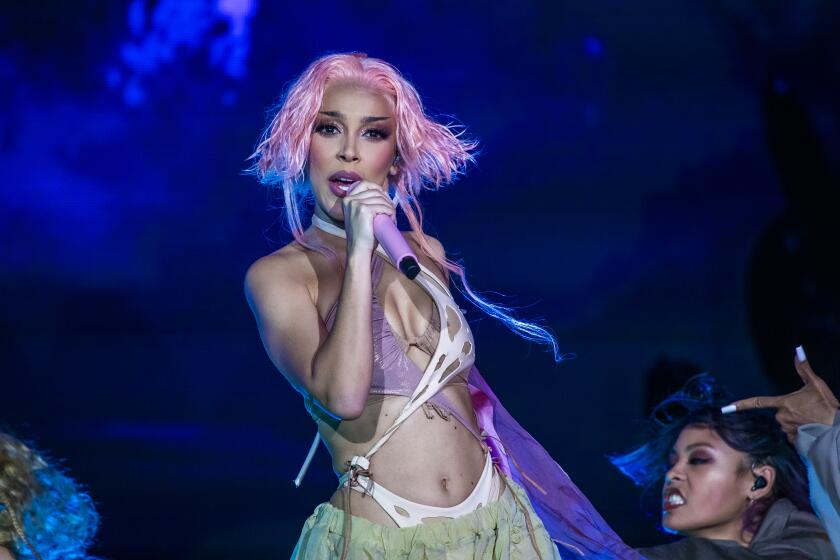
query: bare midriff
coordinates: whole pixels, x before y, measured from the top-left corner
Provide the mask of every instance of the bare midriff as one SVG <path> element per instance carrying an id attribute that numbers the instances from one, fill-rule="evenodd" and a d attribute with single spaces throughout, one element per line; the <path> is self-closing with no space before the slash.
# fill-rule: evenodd
<path id="1" fill-rule="evenodd" d="M 457 505 L 469 496 L 479 479 L 485 464 L 485 456 L 482 446 L 473 434 L 452 415 L 446 419 L 436 414 L 425 414 L 421 408 L 404 422 L 385 446 L 371 456 L 370 465 L 373 480 L 406 499 L 423 504 L 441 507 Z M 400 413 L 408 398 L 399 396 L 370 395 L 363 413 L 359 418 L 341 423 L 336 431 L 321 422 L 321 434 L 333 458 L 333 470 L 342 474 L 352 456 L 365 454 Z M 352 514 L 389 527 L 396 527 L 395 523 L 373 499 L 358 492 L 350 492 Z M 441 392 L 448 397 L 462 417 L 474 423 L 474 415 L 468 389 L 462 384 L 445 387 Z M 331 504 L 339 508 L 343 507 L 344 492 L 339 488 L 330 499 Z"/>

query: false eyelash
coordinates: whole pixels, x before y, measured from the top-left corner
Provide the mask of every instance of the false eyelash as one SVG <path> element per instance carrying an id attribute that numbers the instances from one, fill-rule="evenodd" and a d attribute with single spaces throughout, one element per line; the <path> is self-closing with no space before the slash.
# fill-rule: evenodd
<path id="1" fill-rule="evenodd" d="M 315 132 L 324 132 L 325 129 L 330 128 L 334 128 L 339 131 L 340 131 L 340 127 L 336 124 L 327 122 L 329 123 L 321 123 L 316 125 L 314 129 Z"/>
<path id="2" fill-rule="evenodd" d="M 386 130 L 378 128 L 371 128 L 373 129 L 368 129 L 364 132 L 367 133 L 372 132 L 377 134 L 376 138 L 379 139 L 385 139 L 389 137 L 390 133 Z"/>

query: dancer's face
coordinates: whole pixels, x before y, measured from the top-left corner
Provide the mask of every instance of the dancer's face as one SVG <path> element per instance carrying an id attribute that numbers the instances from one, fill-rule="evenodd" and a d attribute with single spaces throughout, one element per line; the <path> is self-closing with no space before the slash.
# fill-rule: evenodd
<path id="1" fill-rule="evenodd" d="M 734 449 L 724 442 L 714 430 L 698 426 L 690 426 L 683 429 L 672 451 L 671 466 L 667 474 L 663 490 L 663 527 L 671 531 L 690 536 L 738 541 L 742 541 L 743 516 L 754 493 L 750 491 L 755 481 L 747 454 Z"/>
<path id="2" fill-rule="evenodd" d="M 392 105 L 384 95 L 362 85 L 345 82 L 338 82 L 328 85 L 312 132 L 309 156 L 308 176 L 316 201 L 316 215 L 324 219 L 340 222 L 344 220 L 341 199 L 350 185 L 337 180 L 335 173 L 347 172 L 358 179 L 368 181 L 387 189 L 389 177 L 397 174 L 396 159 L 396 120 Z"/>

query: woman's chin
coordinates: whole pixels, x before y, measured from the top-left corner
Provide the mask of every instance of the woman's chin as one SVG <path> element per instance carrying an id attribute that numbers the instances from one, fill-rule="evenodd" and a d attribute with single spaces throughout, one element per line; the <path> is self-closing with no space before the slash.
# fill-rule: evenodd
<path id="1" fill-rule="evenodd" d="M 663 516 L 661 524 L 663 529 L 667 532 L 673 534 L 677 534 L 686 535 L 686 531 L 690 529 L 684 524 L 679 522 L 679 519 L 674 519 L 673 513 L 669 513 Z"/>

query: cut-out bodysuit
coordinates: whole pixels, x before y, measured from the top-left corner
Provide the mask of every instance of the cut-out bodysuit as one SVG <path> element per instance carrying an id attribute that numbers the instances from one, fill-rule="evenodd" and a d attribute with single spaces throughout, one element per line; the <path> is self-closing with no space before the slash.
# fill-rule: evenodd
<path id="1" fill-rule="evenodd" d="M 370 393 L 409 397 L 393 423 L 371 447 L 366 454 L 352 457 L 348 470 L 340 477 L 340 484 L 372 497 L 399 527 L 414 526 L 431 517 L 459 517 L 498 498 L 500 482 L 482 435 L 458 411 L 441 389 L 449 383 L 466 383 L 463 374 L 472 368 L 475 358 L 473 337 L 464 316 L 447 289 L 432 271 L 421 265 L 421 273 L 414 279 L 431 297 L 435 309 L 425 333 L 411 341 L 403 340 L 392 331 L 374 289 L 372 308 L 372 326 L 374 350 L 373 371 Z M 453 416 L 475 436 L 485 451 L 485 466 L 478 482 L 469 496 L 462 503 L 449 507 L 435 507 L 407 500 L 374 481 L 369 469 L 370 459 L 391 437 L 407 419 L 422 407 L 432 408 L 444 417 Z M 335 428 L 338 423 L 308 397 L 304 399 L 307 409 L 317 422 L 327 422 Z M 412 344 L 432 356 L 425 370 L 421 370 L 405 353 Z M 372 280 L 374 288 L 378 285 L 387 256 L 380 246 L 372 261 Z M 315 218 L 313 222 L 320 229 L 342 237 L 345 231 Z M 332 329 L 338 304 L 330 309 L 325 320 L 328 331 Z"/>

